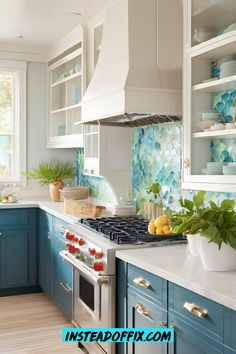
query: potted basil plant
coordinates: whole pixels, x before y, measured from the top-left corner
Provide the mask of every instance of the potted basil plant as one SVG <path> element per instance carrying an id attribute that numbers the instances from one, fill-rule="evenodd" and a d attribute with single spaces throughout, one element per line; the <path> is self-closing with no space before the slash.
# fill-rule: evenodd
<path id="1" fill-rule="evenodd" d="M 204 216 L 204 220 L 206 225 L 200 232 L 201 236 L 199 244 L 200 248 L 199 247 L 201 259 L 204 269 L 211 271 L 228 271 L 236 269 L 236 223 L 235 200 L 224 199 L 219 206 L 212 201 L 210 202 L 210 206 L 207 212 Z"/>
<path id="2" fill-rule="evenodd" d="M 219 206 L 211 200 L 208 206 L 204 206 L 205 191 L 200 191 L 194 196 L 193 201 L 185 199 L 181 199 L 180 203 L 182 207 L 181 211 L 173 214 L 171 221 L 172 226 L 175 232 L 181 232 L 187 235 L 193 235 L 188 237 L 191 252 L 193 255 L 193 249 L 191 249 L 191 242 L 195 240 L 194 249 L 194 255 L 197 255 L 201 257 L 201 261 L 204 269 L 210 271 L 228 271 L 236 269 L 236 222 L 235 201 L 228 199 L 223 200 Z"/>

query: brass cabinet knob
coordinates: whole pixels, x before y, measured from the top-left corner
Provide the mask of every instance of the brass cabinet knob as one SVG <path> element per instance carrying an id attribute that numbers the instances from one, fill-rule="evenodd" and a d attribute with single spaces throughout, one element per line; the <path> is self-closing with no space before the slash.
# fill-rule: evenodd
<path id="1" fill-rule="evenodd" d="M 186 168 L 190 167 L 190 163 L 189 159 L 185 159 L 184 162 L 184 168 Z"/>

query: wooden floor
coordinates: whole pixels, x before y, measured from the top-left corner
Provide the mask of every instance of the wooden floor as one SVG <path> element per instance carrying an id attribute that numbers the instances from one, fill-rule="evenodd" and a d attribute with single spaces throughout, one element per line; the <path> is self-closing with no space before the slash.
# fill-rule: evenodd
<path id="1" fill-rule="evenodd" d="M 66 318 L 63 314 L 44 293 L 37 293 L 39 294 L 22 295 L 18 296 L 0 297 L 0 354 L 28 354 L 73 353 L 78 354 L 83 353 L 77 347 L 76 343 L 63 343 L 61 339 L 62 328 L 67 327 L 72 327 L 71 323 Z"/>

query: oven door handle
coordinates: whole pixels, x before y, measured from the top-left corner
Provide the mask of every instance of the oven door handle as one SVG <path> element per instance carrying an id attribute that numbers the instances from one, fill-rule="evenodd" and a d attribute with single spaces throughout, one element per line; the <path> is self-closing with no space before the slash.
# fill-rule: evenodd
<path id="1" fill-rule="evenodd" d="M 80 261 L 78 259 L 76 262 L 71 259 L 71 258 L 67 256 L 66 251 L 60 251 L 59 253 L 62 258 L 65 262 L 69 263 L 79 271 L 84 276 L 95 284 L 100 285 L 104 283 L 108 283 L 109 277 L 107 276 L 97 276 L 97 275 L 92 273 L 87 266 Z"/>

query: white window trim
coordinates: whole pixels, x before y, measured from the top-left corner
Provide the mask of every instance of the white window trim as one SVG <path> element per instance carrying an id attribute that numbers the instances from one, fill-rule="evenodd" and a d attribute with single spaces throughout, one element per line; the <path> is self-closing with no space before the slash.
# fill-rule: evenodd
<path id="1" fill-rule="evenodd" d="M 24 61 L 20 61 L 0 60 L 0 68 L 1 68 L 10 72 L 13 71 L 17 73 L 19 80 L 19 87 L 18 91 L 15 96 L 18 104 L 15 106 L 20 108 L 16 114 L 16 130 L 17 142 L 14 141 L 14 156 L 16 156 L 17 166 L 16 164 L 17 175 L 12 178 L 0 178 L 0 185 L 10 183 L 16 183 L 26 187 L 26 177 L 22 174 L 26 169 L 26 75 L 27 63 Z M 19 145 L 19 151 L 16 150 Z"/>

